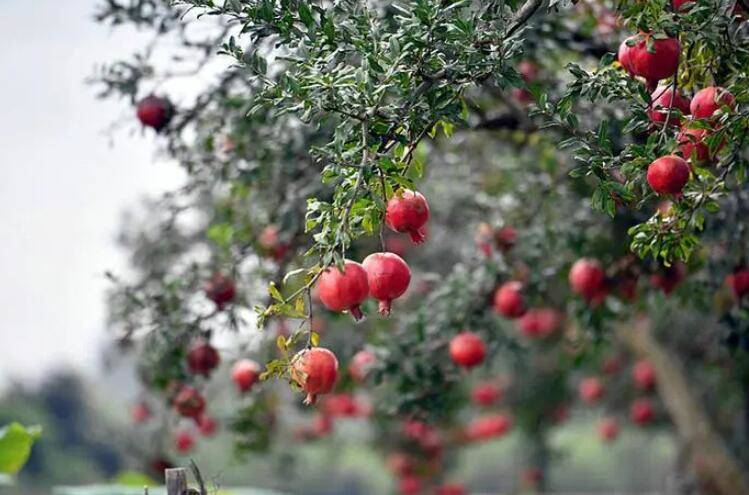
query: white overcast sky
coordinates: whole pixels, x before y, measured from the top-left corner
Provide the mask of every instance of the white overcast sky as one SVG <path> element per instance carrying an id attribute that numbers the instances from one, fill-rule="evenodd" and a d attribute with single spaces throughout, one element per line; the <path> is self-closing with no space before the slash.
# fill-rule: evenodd
<path id="1" fill-rule="evenodd" d="M 0 207 L 0 230 L 4 235 L 0 247 L 0 385 L 10 379 L 36 379 L 48 368 L 70 365 L 92 373 L 99 364 L 99 350 L 105 340 L 103 294 L 107 284 L 102 275 L 105 269 L 124 270 L 125 255 L 113 243 L 122 210 L 138 205 L 139 198 L 177 187 L 183 179 L 178 166 L 154 160 L 155 140 L 151 133 L 130 132 L 136 124 L 117 132 L 113 144 L 103 132 L 110 123 L 130 113 L 123 102 L 99 101 L 84 79 L 92 74 L 95 64 L 124 57 L 139 46 L 137 33 L 114 32 L 93 22 L 92 13 L 97 0 L 0 0 Z"/>

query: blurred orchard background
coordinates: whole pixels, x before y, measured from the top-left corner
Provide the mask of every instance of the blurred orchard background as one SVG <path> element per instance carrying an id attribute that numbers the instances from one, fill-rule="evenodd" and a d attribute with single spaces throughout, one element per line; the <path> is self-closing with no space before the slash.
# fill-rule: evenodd
<path id="1" fill-rule="evenodd" d="M 0 82 L 0 203 L 5 240 L 0 246 L 1 299 L 0 326 L 0 426 L 0 485 L 0 492 L 14 494 L 115 495 L 162 485 L 164 468 L 197 463 L 210 493 L 263 494 L 743 494 L 749 462 L 749 314 L 746 310 L 746 134 L 749 127 L 749 40 L 742 1 L 481 1 L 335 2 L 227 0 L 3 0 L 0 4 L 1 60 L 5 75 Z M 408 289 L 380 299 L 395 299 L 388 319 L 356 280 L 343 288 L 333 278 L 346 259 L 360 262 L 377 250 L 400 254 L 410 267 Z M 422 230 L 395 216 L 411 189 L 424 193 L 432 216 Z M 661 95 L 666 90 L 696 97 L 704 87 L 713 88 L 708 115 Z M 682 177 L 653 178 L 649 164 L 667 153 Z M 338 370 L 303 364 L 320 347 L 336 355 Z M 364 285 L 375 291 L 371 266 L 365 261 Z M 366 319 L 355 323 L 360 303 Z"/>

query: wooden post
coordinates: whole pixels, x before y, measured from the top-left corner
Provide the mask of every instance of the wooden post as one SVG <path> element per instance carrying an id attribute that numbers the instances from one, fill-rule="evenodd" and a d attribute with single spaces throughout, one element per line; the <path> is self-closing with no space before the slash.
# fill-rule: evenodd
<path id="1" fill-rule="evenodd" d="M 187 472 L 185 468 L 171 468 L 165 470 L 165 476 L 167 492 L 167 495 L 182 495 L 187 493 Z"/>

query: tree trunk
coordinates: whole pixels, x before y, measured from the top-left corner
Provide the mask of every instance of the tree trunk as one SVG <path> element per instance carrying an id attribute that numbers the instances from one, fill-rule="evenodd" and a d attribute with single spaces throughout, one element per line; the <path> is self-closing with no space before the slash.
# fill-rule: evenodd
<path id="1" fill-rule="evenodd" d="M 698 477 L 716 489 L 720 495 L 749 495 L 749 486 L 739 463 L 733 456 L 720 436 L 716 433 L 706 412 L 690 387 L 688 378 L 678 357 L 657 341 L 652 334 L 650 319 L 640 318 L 631 326 L 621 327 L 617 333 L 618 338 L 636 354 L 650 361 L 656 372 L 658 391 L 680 436 L 686 444 L 691 456 L 693 466 Z"/>

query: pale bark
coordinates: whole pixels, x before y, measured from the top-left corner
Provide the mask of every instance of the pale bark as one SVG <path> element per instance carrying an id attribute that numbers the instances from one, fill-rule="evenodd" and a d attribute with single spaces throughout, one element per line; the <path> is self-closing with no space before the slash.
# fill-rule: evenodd
<path id="1" fill-rule="evenodd" d="M 726 446 L 723 440 L 716 432 L 706 411 L 693 391 L 683 365 L 676 355 L 656 340 L 651 331 L 651 322 L 646 318 L 639 318 L 633 325 L 621 327 L 617 333 L 618 338 L 636 354 L 650 361 L 655 370 L 659 394 L 677 430 L 678 434 L 686 444 L 692 459 L 692 464 L 698 477 L 716 489 L 720 495 L 749 495 L 749 485 L 740 465 Z"/>

